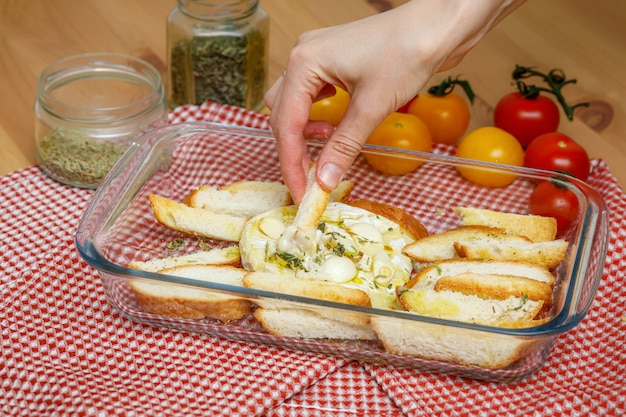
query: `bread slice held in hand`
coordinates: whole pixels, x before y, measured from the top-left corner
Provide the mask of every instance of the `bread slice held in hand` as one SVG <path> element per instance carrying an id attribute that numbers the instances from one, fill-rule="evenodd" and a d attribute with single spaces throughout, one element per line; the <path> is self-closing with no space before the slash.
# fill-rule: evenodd
<path id="1" fill-rule="evenodd" d="M 238 320 L 251 313 L 252 302 L 237 296 L 201 288 L 162 282 L 133 279 L 130 283 L 131 288 L 135 295 L 137 302 L 145 311 L 156 314 L 173 317 L 193 319 L 211 318 L 227 323 L 234 320 Z M 243 287 L 243 278 L 248 271 L 232 266 L 210 265 L 183 265 L 157 271 L 164 274 L 239 287 Z"/>

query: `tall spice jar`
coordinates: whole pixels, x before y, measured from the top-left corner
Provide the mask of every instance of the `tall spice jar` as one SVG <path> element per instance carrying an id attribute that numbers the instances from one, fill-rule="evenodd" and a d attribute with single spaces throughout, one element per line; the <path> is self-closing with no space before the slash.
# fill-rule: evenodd
<path id="1" fill-rule="evenodd" d="M 267 13 L 259 6 L 259 0 L 178 0 L 178 5 L 167 17 L 167 52 L 168 70 L 166 83 L 167 97 L 171 108 L 186 104 L 201 104 L 207 101 L 233 105 L 259 111 L 263 106 L 263 98 L 267 85 L 268 72 L 269 20 Z"/>

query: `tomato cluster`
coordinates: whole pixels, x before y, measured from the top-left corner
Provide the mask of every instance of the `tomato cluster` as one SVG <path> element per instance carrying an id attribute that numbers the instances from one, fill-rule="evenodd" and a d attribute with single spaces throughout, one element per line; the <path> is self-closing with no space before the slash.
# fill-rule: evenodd
<path id="1" fill-rule="evenodd" d="M 488 163 L 481 166 L 468 164 L 457 168 L 461 176 L 470 182 L 487 187 L 504 187 L 516 179 L 514 172 L 507 172 L 506 166 L 522 166 L 554 172 L 558 180 L 539 182 L 530 197 L 529 212 L 556 218 L 561 233 L 577 215 L 578 201 L 574 194 L 563 186 L 569 176 L 586 181 L 590 171 L 590 159 L 585 149 L 569 137 L 559 132 L 560 116 L 559 104 L 570 121 L 575 109 L 588 103 L 568 105 L 561 92 L 562 88 L 577 80 L 568 80 L 560 69 L 544 74 L 532 68 L 517 65 L 512 74 L 517 90 L 503 96 L 496 104 L 493 114 L 493 125 L 480 127 L 468 132 L 474 95 L 469 83 L 463 80 L 448 78 L 415 97 L 386 118 L 369 137 L 367 143 L 390 148 L 430 153 L 433 144 L 445 144 L 455 146 L 457 157 Z M 363 156 L 373 168 L 388 175 L 402 175 L 417 169 L 423 162 L 388 149 L 379 153 L 368 153 Z M 336 94 L 312 104 L 310 120 L 323 120 L 335 126 L 340 123 L 349 104 L 350 95 L 339 87 Z M 462 86 L 466 98 L 453 91 L 456 86 Z M 527 83 L 531 78 L 540 80 L 543 87 Z M 505 166 L 497 170 L 489 166 L 493 163 Z"/>

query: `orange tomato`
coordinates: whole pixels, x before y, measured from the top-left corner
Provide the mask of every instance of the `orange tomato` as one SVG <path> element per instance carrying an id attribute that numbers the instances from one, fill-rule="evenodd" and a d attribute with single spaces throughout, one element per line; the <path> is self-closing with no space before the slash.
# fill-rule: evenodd
<path id="1" fill-rule="evenodd" d="M 517 166 L 523 166 L 524 160 L 524 150 L 516 138 L 507 132 L 499 128 L 491 126 L 486 126 L 474 130 L 464 137 L 459 144 L 455 156 L 479 161 Z M 504 187 L 514 181 L 517 175 L 489 168 L 467 167 L 457 166 L 457 169 L 464 178 L 476 184 L 488 187 Z"/>
<path id="2" fill-rule="evenodd" d="M 309 120 L 318 121 L 325 121 L 335 126 L 339 124 L 344 116 L 350 101 L 350 96 L 348 92 L 339 87 L 336 87 L 336 92 L 334 96 L 328 97 L 317 101 L 312 104 L 309 117 Z"/>
<path id="3" fill-rule="evenodd" d="M 410 103 L 407 112 L 415 115 L 422 119 L 428 127 L 432 135 L 433 142 L 448 144 L 454 144 L 463 136 L 469 125 L 471 115 L 469 106 L 461 96 L 453 92 L 439 96 L 428 93 L 419 96 Z"/>
<path id="4" fill-rule="evenodd" d="M 414 151 L 429 152 L 432 150 L 432 140 L 430 132 L 424 122 L 416 116 L 411 114 L 395 112 L 389 115 L 372 133 L 369 137 L 366 143 L 369 144 Z M 375 169 L 384 173 L 392 175 L 402 175 L 413 171 L 419 167 L 424 162 L 401 154 L 377 155 L 364 153 L 363 155 L 367 162 Z"/>

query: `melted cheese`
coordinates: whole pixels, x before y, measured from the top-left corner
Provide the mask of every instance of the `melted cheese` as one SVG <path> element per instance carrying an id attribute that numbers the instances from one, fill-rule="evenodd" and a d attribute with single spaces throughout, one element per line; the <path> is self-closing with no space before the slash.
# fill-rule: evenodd
<path id="1" fill-rule="evenodd" d="M 295 206 L 284 207 L 267 212 L 250 219 L 244 228 L 240 242 L 241 259 L 244 267 L 249 270 L 287 274 L 302 278 L 312 278 L 335 282 L 363 290 L 369 294 L 373 308 L 396 308 L 395 286 L 404 284 L 409 280 L 412 270 L 412 261 L 401 252 L 402 248 L 414 240 L 396 224 L 387 218 L 372 213 L 366 210 L 341 203 L 329 203 L 318 227 L 306 230 L 296 229 L 292 224 L 297 210 Z"/>

